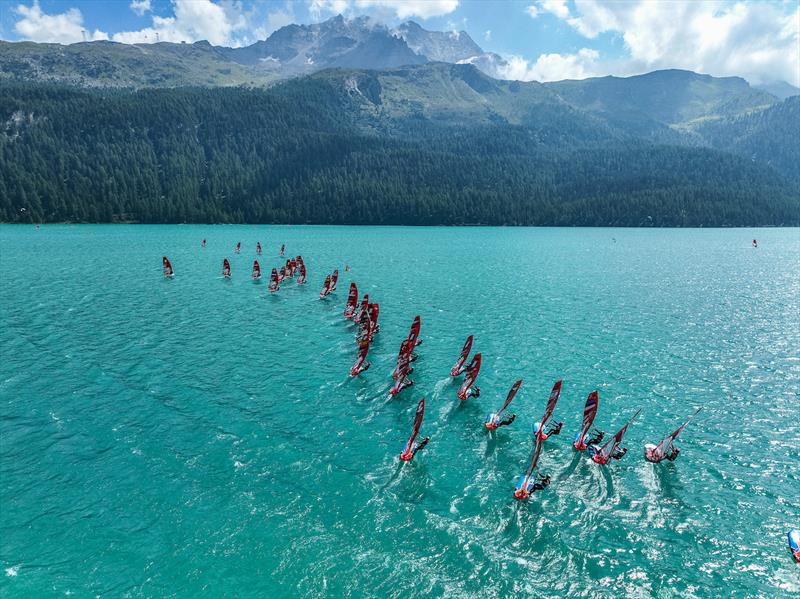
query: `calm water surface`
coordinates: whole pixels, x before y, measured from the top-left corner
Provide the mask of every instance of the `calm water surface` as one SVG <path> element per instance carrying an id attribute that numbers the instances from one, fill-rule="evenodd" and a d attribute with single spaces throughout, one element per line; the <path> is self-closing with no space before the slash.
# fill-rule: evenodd
<path id="1" fill-rule="evenodd" d="M 800 569 L 789 557 L 784 532 L 800 523 L 800 230 L 505 229 L 180 226 L 0 226 L 0 406 L 0 593 L 3 597 L 86 596 L 369 596 L 384 597 L 625 596 L 645 597 L 798 596 Z M 626 437 L 630 453 L 604 469 L 571 449 L 586 395 L 595 388 L 601 392 L 597 426 L 613 431 L 637 408 L 643 412 Z M 556 417 L 565 421 L 563 434 L 547 442 L 540 467 L 554 482 L 525 505 L 512 499 L 515 478 L 525 469 L 531 449 L 530 429 L 557 378 L 565 379 Z M 372 369 L 355 380 L 347 376 L 355 355 L 353 328 L 341 315 L 351 277 L 381 305 L 381 330 L 371 351 Z M 275 297 L 249 279 L 257 239 L 264 245 L 264 270 L 279 264 L 278 247 L 303 256 L 309 268 L 309 285 L 285 284 Z M 466 336 L 472 333 L 483 356 L 482 397 L 460 403 L 448 373 Z M 414 387 L 393 398 L 388 395 L 397 348 L 417 312 L 424 323 Z M 642 459 L 642 447 L 671 430 L 698 405 L 705 409 L 680 439 L 681 456 L 676 462 L 653 466 Z M 429 398 L 423 432 L 433 439 L 412 463 L 401 466 L 397 458 L 421 396 Z M 481 426 L 486 413 L 498 407 L 516 377 L 525 381 L 512 407 L 518 421 L 492 435 Z M 317 298 L 325 273 L 340 267 L 339 290 L 325 302 Z M 161 274 L 161 255 L 169 255 L 177 275 L 166 281 Z M 224 256 L 233 262 L 232 281 L 219 276 Z"/>

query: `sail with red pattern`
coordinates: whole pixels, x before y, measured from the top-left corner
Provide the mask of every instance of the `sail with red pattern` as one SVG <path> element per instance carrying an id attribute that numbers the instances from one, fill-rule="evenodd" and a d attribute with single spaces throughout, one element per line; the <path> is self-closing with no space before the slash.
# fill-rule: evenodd
<path id="1" fill-rule="evenodd" d="M 271 292 L 278 292 L 279 288 L 280 281 L 277 269 L 273 267 L 271 274 L 268 290 Z"/>
<path id="2" fill-rule="evenodd" d="M 356 309 L 358 305 L 358 291 L 357 286 L 355 282 L 351 282 L 347 301 L 344 312 L 344 317 L 347 319 L 351 319 L 355 315 Z"/>
<path id="3" fill-rule="evenodd" d="M 451 376 L 458 376 L 465 371 L 464 365 L 467 360 L 473 344 L 473 335 L 470 335 L 466 340 L 462 348 L 461 353 L 457 361 L 451 369 Z"/>
<path id="4" fill-rule="evenodd" d="M 467 399 L 470 391 L 480 371 L 481 365 L 481 360 L 482 356 L 481 353 L 476 353 L 467 369 L 467 373 L 464 381 L 458 390 L 457 395 L 458 398 L 463 401 Z"/>
<path id="5" fill-rule="evenodd" d="M 163 256 L 162 259 L 163 273 L 165 277 L 174 277 L 174 272 L 172 266 L 169 260 L 166 256 Z"/>

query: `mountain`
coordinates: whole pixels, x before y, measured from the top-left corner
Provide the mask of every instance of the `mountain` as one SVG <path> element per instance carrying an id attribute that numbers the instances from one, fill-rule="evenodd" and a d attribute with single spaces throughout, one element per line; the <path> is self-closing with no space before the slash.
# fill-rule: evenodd
<path id="1" fill-rule="evenodd" d="M 289 25 L 277 30 L 266 39 L 244 48 L 222 49 L 222 53 L 236 63 L 270 70 L 288 76 L 309 73 L 328 68 L 343 67 L 371 69 L 382 69 L 427 62 L 426 58 L 417 54 L 400 38 L 396 36 L 385 26 L 374 22 L 366 16 L 347 20 L 340 15 L 321 23 L 310 25 Z"/>
<path id="2" fill-rule="evenodd" d="M 430 61 L 457 63 L 469 58 L 484 54 L 483 50 L 478 46 L 466 32 L 445 32 L 429 31 L 412 21 L 407 21 L 395 29 L 393 33 L 404 40 L 410 49 L 419 55 L 425 57 Z"/>
<path id="3" fill-rule="evenodd" d="M 549 83 L 506 81 L 489 75 L 504 72 L 504 58 L 485 52 L 464 32 L 431 32 L 410 21 L 393 30 L 371 20 L 336 17 L 314 25 L 289 25 L 247 48 L 221 48 L 205 42 L 141 44 L 96 42 L 68 45 L 0 42 L 0 221 L 273 222 L 424 224 L 699 226 L 800 224 L 800 140 L 800 96 L 783 100 L 736 77 L 718 78 L 680 70 L 658 71 L 634 77 L 607 77 Z"/>
<path id="4" fill-rule="evenodd" d="M 262 89 L 227 88 L 155 89 L 109 93 L 60 85 L 11 83 L 0 86 L 0 221 L 269 222 L 294 223 L 699 226 L 800 224 L 798 186 L 764 161 L 713 148 L 662 144 L 636 136 L 598 114 L 576 108 L 544 84 L 494 81 L 470 65 L 431 63 L 386 71 L 339 69 L 296 78 Z M 773 128 L 795 117 L 792 104 L 787 112 L 775 111 Z"/>
<path id="5" fill-rule="evenodd" d="M 273 73 L 258 73 L 227 58 L 222 51 L 206 42 L 190 44 L 159 43 L 130 45 L 105 41 L 86 42 L 67 45 L 0 41 L 0 80 L 58 82 L 87 87 L 113 87 L 126 88 L 200 86 L 263 85 L 273 81 L 278 77 Z"/>
<path id="6" fill-rule="evenodd" d="M 737 77 L 714 77 L 681 70 L 662 70 L 642 75 L 623 78 L 613 76 L 549 83 L 545 84 L 569 103 L 584 110 L 603 115 L 621 123 L 627 123 L 638 120 L 648 120 L 671 126 L 680 126 L 700 120 L 735 116 L 749 111 L 763 109 L 775 103 L 777 98 L 766 92 L 752 88 L 744 79 Z"/>
<path id="7" fill-rule="evenodd" d="M 800 124 L 800 96 L 793 96 L 764 110 L 732 118 L 710 121 L 700 124 L 695 130 L 711 147 L 748 157 L 753 161 L 770 165 L 800 186 L 800 136 L 798 136 L 798 124 Z"/>
<path id="8" fill-rule="evenodd" d="M 800 88 L 792 85 L 784 81 L 775 81 L 770 83 L 757 85 L 753 86 L 757 89 L 761 90 L 774 96 L 781 100 L 784 100 L 791 97 L 800 95 Z"/>

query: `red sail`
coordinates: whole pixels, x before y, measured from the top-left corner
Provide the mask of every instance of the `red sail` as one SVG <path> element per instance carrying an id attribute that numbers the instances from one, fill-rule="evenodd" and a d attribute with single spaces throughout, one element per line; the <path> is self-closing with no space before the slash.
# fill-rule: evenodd
<path id="1" fill-rule="evenodd" d="M 536 436 L 534 451 L 532 456 L 531 463 L 526 473 L 525 484 L 524 488 L 527 490 L 527 486 L 530 480 L 533 475 L 539 460 L 542 448 L 543 442 L 540 436 Z"/>
<path id="2" fill-rule="evenodd" d="M 467 394 L 474 383 L 480 371 L 481 365 L 481 353 L 476 353 L 467 369 L 467 374 L 457 393 L 458 398 L 462 400 L 462 401 L 467 399 Z"/>
<path id="3" fill-rule="evenodd" d="M 638 410 L 623 427 L 607 442 L 603 445 L 594 457 L 594 461 L 604 464 L 611 458 L 621 443 L 624 435 L 629 426 L 642 410 Z"/>
<path id="4" fill-rule="evenodd" d="M 365 294 L 362 300 L 359 308 L 356 314 L 355 318 L 356 322 L 361 322 L 365 317 L 368 318 L 369 316 L 368 308 L 369 304 L 369 295 Z"/>
<path id="5" fill-rule="evenodd" d="M 163 273 L 165 277 L 173 277 L 174 273 L 173 269 L 169 260 L 166 256 L 163 256 L 162 259 Z"/>
<path id="6" fill-rule="evenodd" d="M 553 387 L 543 416 L 540 425 L 540 430 L 544 431 L 544 427 L 547 421 L 552 415 L 554 411 L 560 395 L 562 385 L 562 381 L 558 380 Z"/>
<path id="7" fill-rule="evenodd" d="M 256 247 L 256 253 L 260 256 L 262 252 L 262 248 L 260 242 L 257 242 Z"/>
<path id="8" fill-rule="evenodd" d="M 307 276 L 305 264 L 301 260 L 298 265 L 299 277 L 298 275 L 297 282 L 299 284 L 304 284 L 306 281 L 306 276 Z"/>
<path id="9" fill-rule="evenodd" d="M 413 430 L 403 451 L 404 454 L 413 450 L 414 442 L 420 430 L 424 417 L 425 400 L 424 398 L 419 401 L 416 411 Z"/>
<path id="10" fill-rule="evenodd" d="M 377 332 L 378 321 L 380 308 L 378 303 L 371 303 L 368 307 L 369 311 L 369 315 L 371 326 L 373 333 Z"/>
<path id="11" fill-rule="evenodd" d="M 505 402 L 501 408 L 496 414 L 496 418 L 499 420 L 500 415 L 508 406 L 512 401 L 517 393 L 523 381 L 521 379 L 516 381 L 510 390 L 508 394 Z"/>
<path id="12" fill-rule="evenodd" d="M 419 314 L 413 320 L 408 338 L 410 340 L 412 349 L 418 344 L 421 325 L 421 320 Z"/>
<path id="13" fill-rule="evenodd" d="M 672 447 L 674 442 L 685 426 L 689 424 L 699 412 L 702 408 L 698 408 L 693 415 L 672 433 L 661 441 L 652 451 L 652 455 L 653 461 L 659 461 L 662 459 L 672 451 Z"/>
<path id="14" fill-rule="evenodd" d="M 338 279 L 339 274 L 339 270 L 335 269 L 331 277 L 330 293 L 336 290 Z"/>
<path id="15" fill-rule="evenodd" d="M 276 268 L 273 268 L 271 274 L 270 280 L 268 288 L 270 292 L 275 292 L 279 290 L 279 286 L 280 282 L 278 272 Z"/>
<path id="16" fill-rule="evenodd" d="M 346 319 L 350 319 L 354 316 L 356 309 L 358 305 L 358 293 L 357 286 L 355 282 L 351 282 L 346 305 L 344 312 L 344 316 Z"/>
<path id="17" fill-rule="evenodd" d="M 410 339 L 403 339 L 398 355 L 397 364 L 392 374 L 392 379 L 397 379 L 404 370 L 407 370 L 410 365 L 411 350 Z"/>
<path id="18" fill-rule="evenodd" d="M 320 299 L 322 299 L 330 294 L 331 278 L 328 274 L 325 279 L 324 283 L 319 295 Z"/>
<path id="19" fill-rule="evenodd" d="M 282 244 L 280 249 L 279 256 L 284 256 L 285 248 L 285 244 Z"/>
<path id="20" fill-rule="evenodd" d="M 234 252 L 236 253 L 240 253 L 241 243 L 242 242 L 238 242 L 235 248 Z"/>
<path id="21" fill-rule="evenodd" d="M 230 277 L 231 273 L 231 269 L 230 264 L 227 258 L 225 258 L 223 262 L 223 268 L 222 273 L 223 277 Z"/>
<path id="22" fill-rule="evenodd" d="M 364 366 L 368 352 L 369 348 L 369 340 L 363 340 L 359 342 L 359 353 L 357 358 L 350 371 L 350 376 L 357 376 L 361 372 L 366 369 Z"/>
<path id="23" fill-rule="evenodd" d="M 261 278 L 261 271 L 260 266 L 257 260 L 254 260 L 253 268 L 252 273 L 252 279 L 257 280 Z"/>
<path id="24" fill-rule="evenodd" d="M 459 376 L 463 371 L 463 366 L 467 359 L 471 350 L 473 342 L 473 335 L 470 335 L 465 342 L 458 360 L 452 368 L 451 371 L 451 376 Z"/>
<path id="25" fill-rule="evenodd" d="M 577 448 L 585 448 L 585 439 L 594 421 L 599 405 L 599 395 L 597 391 L 593 391 L 588 396 L 585 404 L 583 420 L 581 431 L 578 438 L 575 443 Z"/>

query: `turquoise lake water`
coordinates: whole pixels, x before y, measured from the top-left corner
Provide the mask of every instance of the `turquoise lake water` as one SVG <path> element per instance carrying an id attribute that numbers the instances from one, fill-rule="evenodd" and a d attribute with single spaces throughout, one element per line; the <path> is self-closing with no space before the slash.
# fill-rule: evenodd
<path id="1" fill-rule="evenodd" d="M 800 572 L 786 548 L 786 529 L 800 527 L 800 229 L 690 230 L 181 226 L 1 226 L 0 344 L 0 594 L 4 597 L 90 596 L 457 597 L 557 596 L 616 597 L 797 596 Z M 637 408 L 643 411 L 626 436 L 629 455 L 603 468 L 571 448 L 586 396 L 595 388 L 601 394 L 596 426 L 613 433 Z M 562 434 L 546 442 L 539 467 L 553 482 L 524 505 L 513 500 L 514 485 L 531 454 L 531 423 L 542 414 L 550 389 L 559 377 L 565 381 L 555 417 L 565 422 Z M 356 355 L 353 326 L 341 317 L 351 278 L 381 306 L 381 328 L 370 353 L 372 369 L 354 380 L 347 375 Z M 308 265 L 309 285 L 284 284 L 274 297 L 249 277 L 258 239 L 266 273 L 277 264 L 280 243 Z M 483 356 L 480 397 L 459 403 L 449 371 L 469 333 Z M 397 350 L 416 313 L 422 317 L 422 339 L 412 389 L 388 396 Z M 644 442 L 658 441 L 700 405 L 704 409 L 678 440 L 682 454 L 675 463 L 652 465 L 642 458 Z M 411 429 L 416 402 L 424 395 L 428 403 L 422 433 L 432 440 L 412 463 L 401 465 L 397 457 Z M 490 435 L 482 426 L 485 414 L 499 407 L 517 377 L 525 381 L 512 407 L 517 422 Z M 317 299 L 324 275 L 338 266 L 339 290 L 324 302 Z M 170 257 L 177 276 L 167 281 L 161 274 L 161 255 Z M 224 256 L 231 258 L 233 279 L 220 278 Z"/>

